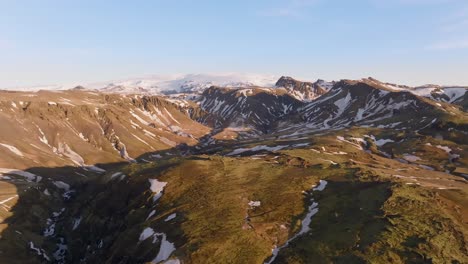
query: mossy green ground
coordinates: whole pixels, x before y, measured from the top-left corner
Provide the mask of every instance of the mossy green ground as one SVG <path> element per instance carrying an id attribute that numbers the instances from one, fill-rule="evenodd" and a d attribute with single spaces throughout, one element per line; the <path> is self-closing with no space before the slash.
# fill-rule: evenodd
<path id="1" fill-rule="evenodd" d="M 69 248 L 66 263 L 78 263 L 83 259 L 88 263 L 143 263 L 153 260 L 158 253 L 160 242 L 149 239 L 139 242 L 139 236 L 147 226 L 158 232 L 164 232 L 176 248 L 173 255 L 185 263 L 262 263 L 270 258 L 274 245 L 281 245 L 298 231 L 311 200 L 302 191 L 309 190 L 321 179 L 327 180 L 328 184 L 324 191 L 312 193 L 320 211 L 312 219 L 310 232 L 293 241 L 279 253 L 275 263 L 467 263 L 467 192 L 464 180 L 440 171 L 427 171 L 414 164 L 404 164 L 382 156 L 379 150 L 391 150 L 398 156 L 400 145 L 392 144 L 380 149 L 371 144 L 367 152 L 351 144 L 337 140 L 337 136 L 362 138 L 366 134 L 398 141 L 400 136 L 409 139 L 401 146 L 415 151 L 441 154 L 425 161 L 442 167 L 450 165 L 445 159 L 445 153 L 433 148 L 426 148 L 426 142 L 437 144 L 442 141 L 416 134 L 412 137 L 365 129 L 351 129 L 333 134 L 295 141 L 269 139 L 261 144 L 286 144 L 309 143 L 308 147 L 280 151 L 257 156 L 229 157 L 217 155 L 200 155 L 185 157 L 168 156 L 154 163 L 124 165 L 90 183 L 86 182 L 76 188 L 77 194 L 72 204 L 68 204 L 63 219 L 57 226 L 57 233 L 66 238 Z M 167 182 L 164 193 L 157 203 L 153 203 L 148 178 Z M 54 251 L 55 241 L 32 235 L 27 240 L 33 240 L 49 251 Z M 22 225 L 27 225 L 41 232 L 41 222 L 22 221 Z M 116 170 L 128 175 L 124 180 L 109 179 Z M 17 209 L 16 220 L 27 214 L 28 205 Z M 71 218 L 82 217 L 81 225 L 73 231 Z M 226 144 L 223 154 L 245 145 Z M 40 202 L 31 198 L 25 194 L 21 203 L 34 204 Z M 251 208 L 248 201 L 261 201 L 260 207 Z M 42 219 L 49 215 L 46 211 L 37 209 Z M 173 220 L 165 222 L 166 217 L 174 213 L 178 214 Z M 16 237 L 12 228 L 4 236 Z M 444 145 L 456 146 L 450 141 L 445 141 Z M 18 258 L 18 263 L 31 257 Z M 26 241 L 8 239 L 22 244 Z M 147 218 L 154 209 L 156 214 Z"/>
<path id="2" fill-rule="evenodd" d="M 262 263 L 270 257 L 272 246 L 281 244 L 298 231 L 301 220 L 309 203 L 301 191 L 309 189 L 321 179 L 326 179 L 329 183 L 325 191 L 314 193 L 314 197 L 319 204 L 319 213 L 312 218 L 311 232 L 294 241 L 280 253 L 275 263 L 452 263 L 462 263 L 466 261 L 466 226 L 447 212 L 436 191 L 394 182 L 386 177 L 358 168 L 348 168 L 343 159 L 339 165 L 332 165 L 327 162 L 312 164 L 319 159 L 316 152 L 308 150 L 291 150 L 282 152 L 278 158 L 267 156 L 259 160 L 250 157 L 232 158 L 217 156 L 204 156 L 182 159 L 173 159 L 170 164 L 150 165 L 130 172 L 130 181 L 139 182 L 148 189 L 147 178 L 154 178 L 168 182 L 163 196 L 156 207 L 158 214 L 141 225 L 131 226 L 148 215 L 151 192 L 143 189 L 141 194 L 126 220 L 128 229 L 114 242 L 111 259 L 122 260 L 124 256 L 141 252 L 142 259 L 150 260 L 157 252 L 158 245 L 147 242 L 137 244 L 138 237 L 144 227 L 149 226 L 160 232 L 166 232 L 177 248 L 175 256 L 189 263 Z M 248 201 L 261 201 L 261 206 L 254 209 L 249 208 Z M 449 191 L 461 200 L 466 199 L 465 192 Z M 163 220 L 174 211 L 178 216 L 169 223 Z M 248 225 L 244 219 L 248 214 L 251 219 Z M 298 158 L 309 162 L 290 162 Z"/>

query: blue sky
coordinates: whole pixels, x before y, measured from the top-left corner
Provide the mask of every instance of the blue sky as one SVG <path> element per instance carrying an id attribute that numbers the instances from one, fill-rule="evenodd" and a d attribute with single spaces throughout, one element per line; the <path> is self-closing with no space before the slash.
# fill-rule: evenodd
<path id="1" fill-rule="evenodd" d="M 0 87 L 103 81 L 152 74 L 186 73 L 237 72 L 289 75 L 305 79 L 332 79 L 372 77 L 387 81 L 416 85 L 428 83 L 468 85 L 468 0 L 242 0 L 230 1 L 200 0 L 196 1 L 180 0 L 91 1 L 45 0 L 0 0 Z"/>

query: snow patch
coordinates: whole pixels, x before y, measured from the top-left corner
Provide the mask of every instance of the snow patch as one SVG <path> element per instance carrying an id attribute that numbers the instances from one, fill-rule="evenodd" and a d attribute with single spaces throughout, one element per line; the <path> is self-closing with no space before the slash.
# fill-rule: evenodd
<path id="1" fill-rule="evenodd" d="M 144 229 L 140 235 L 139 240 L 140 242 L 146 240 L 151 237 L 153 238 L 153 243 L 156 243 L 159 239 L 160 241 L 160 246 L 159 251 L 156 257 L 151 263 L 159 263 L 168 259 L 172 253 L 175 249 L 175 248 L 174 244 L 168 241 L 167 240 L 166 234 L 162 233 L 156 233 L 152 228 L 148 227 Z"/>
<path id="2" fill-rule="evenodd" d="M 23 153 L 15 147 L 7 144 L 1 143 L 0 144 L 0 145 L 8 149 L 15 154 L 21 157 L 24 157 Z"/>
<path id="3" fill-rule="evenodd" d="M 313 197 L 312 199 L 311 197 L 311 204 L 308 208 L 308 212 L 302 221 L 301 226 L 301 230 L 292 237 L 286 241 L 283 245 L 279 247 L 275 247 L 272 251 L 272 256 L 268 262 L 265 262 L 265 264 L 269 264 L 273 263 L 277 256 L 280 250 L 286 248 L 289 244 L 292 241 L 298 237 L 305 234 L 310 231 L 310 227 L 309 226 L 312 220 L 312 218 L 317 212 L 318 214 L 318 203 L 314 201 Z M 312 191 L 323 191 L 327 184 L 327 181 L 323 180 L 320 180 L 319 185 L 313 187 Z"/>
<path id="4" fill-rule="evenodd" d="M 388 143 L 394 142 L 394 140 L 388 139 L 378 139 L 380 140 L 376 140 L 375 143 L 378 147 L 380 147 Z"/>
<path id="5" fill-rule="evenodd" d="M 156 211 L 157 210 L 152 210 L 146 219 L 147 220 L 151 218 L 151 217 L 155 215 Z"/>
<path id="6" fill-rule="evenodd" d="M 120 176 L 122 180 L 125 176 L 122 172 L 117 172 L 112 174 L 110 179 L 113 179 Z"/>
<path id="7" fill-rule="evenodd" d="M 66 191 L 69 191 L 70 189 L 70 185 L 62 181 L 54 181 L 52 182 L 57 188 L 62 189 Z"/>
<path id="8" fill-rule="evenodd" d="M 0 205 L 3 205 L 8 202 L 18 197 L 18 195 L 14 195 L 14 196 L 8 198 L 1 201 L 0 200 Z"/>
<path id="9" fill-rule="evenodd" d="M 157 235 L 162 236 L 160 247 L 158 254 L 154 260 L 153 259 L 152 263 L 159 263 L 159 262 L 167 260 L 173 252 L 174 250 L 175 252 L 175 247 L 173 243 L 169 242 L 167 239 L 166 234 L 162 233 L 158 233 Z"/>
<path id="10" fill-rule="evenodd" d="M 447 146 L 437 145 L 436 147 L 445 151 L 445 152 L 451 154 L 449 153 L 453 150 Z"/>
<path id="11" fill-rule="evenodd" d="M 172 120 L 178 124 L 180 124 L 172 115 L 165 107 L 164 109 L 167 114 Z"/>
<path id="12" fill-rule="evenodd" d="M 418 156 L 408 154 L 404 154 L 403 157 L 404 160 L 411 162 L 415 162 L 419 160 L 421 160 L 421 158 L 417 157 Z"/>
<path id="13" fill-rule="evenodd" d="M 72 230 L 74 230 L 78 228 L 81 222 L 82 218 L 82 216 L 78 217 L 80 218 L 75 218 L 73 221 L 73 225 Z"/>
<path id="14" fill-rule="evenodd" d="M 153 201 L 155 202 L 162 196 L 162 192 L 167 184 L 167 182 L 161 182 L 156 179 L 148 179 L 150 183 L 150 190 L 155 194 L 153 197 Z"/>
<path id="15" fill-rule="evenodd" d="M 340 141 L 348 143 L 352 145 L 356 148 L 360 150 L 364 150 L 363 149 L 361 145 L 347 140 L 342 136 L 337 136 L 337 140 Z M 360 142 L 365 142 L 365 141 L 361 139 L 359 140 L 359 138 L 354 138 L 352 139 L 358 140 Z"/>
<path id="16" fill-rule="evenodd" d="M 148 227 L 144 229 L 140 235 L 139 240 L 139 241 L 143 241 L 149 238 L 150 237 L 152 237 L 155 233 L 153 229 L 149 227 Z"/>
<path id="17" fill-rule="evenodd" d="M 320 180 L 318 186 L 316 186 L 311 190 L 316 191 L 323 191 L 328 183 L 328 182 L 324 180 Z"/>
<path id="18" fill-rule="evenodd" d="M 167 222 L 173 220 L 177 215 L 178 214 L 174 213 L 170 215 L 163 221 Z"/>
<path id="19" fill-rule="evenodd" d="M 65 243 L 65 242 L 63 238 L 59 238 L 60 242 L 61 243 L 56 244 L 57 248 L 57 249 L 53 254 L 54 257 L 58 264 L 59 263 L 64 264 L 65 262 L 65 257 L 68 250 L 68 246 Z"/>
<path id="20" fill-rule="evenodd" d="M 104 173 L 107 171 L 103 169 L 93 165 L 87 165 L 82 168 L 88 171 L 92 171 L 98 173 Z"/>
<path id="21" fill-rule="evenodd" d="M 247 204 L 252 208 L 261 206 L 261 201 L 251 201 Z"/>
<path id="22" fill-rule="evenodd" d="M 0 174 L 11 174 L 20 176 L 25 177 L 28 181 L 32 181 L 36 180 L 36 182 L 38 182 L 43 178 L 39 176 L 32 173 L 20 170 L 4 168 L 0 168 Z"/>
<path id="23" fill-rule="evenodd" d="M 420 164 L 419 167 L 420 167 L 427 170 L 434 171 L 435 169 L 429 166 L 424 165 Z"/>
<path id="24" fill-rule="evenodd" d="M 252 151 L 253 152 L 266 150 L 267 151 L 278 151 L 287 147 L 289 146 L 285 145 L 282 145 L 271 147 L 264 145 L 259 145 L 261 146 L 256 146 L 252 148 L 242 148 L 236 149 L 233 151 L 227 154 L 228 156 L 237 155 L 248 151 Z"/>
<path id="25" fill-rule="evenodd" d="M 42 256 L 45 260 L 50 261 L 50 259 L 46 253 L 44 249 L 36 247 L 35 246 L 33 242 L 31 241 L 30 240 L 29 245 L 30 249 L 34 251 L 35 251 L 38 256 Z"/>
<path id="26" fill-rule="evenodd" d="M 52 213 L 52 217 L 47 219 L 46 221 L 46 225 L 47 225 L 44 231 L 43 232 L 43 236 L 45 237 L 54 236 L 55 234 L 55 229 L 58 218 L 65 210 L 65 208 L 62 208 L 60 211 Z"/>
<path id="27" fill-rule="evenodd" d="M 50 147 L 52 147 L 49 144 L 49 143 L 44 133 L 40 127 L 36 125 L 36 126 L 38 129 L 41 135 L 39 138 L 40 141 Z"/>
<path id="28" fill-rule="evenodd" d="M 348 106 L 351 100 L 351 94 L 348 92 L 346 96 L 346 97 L 340 99 L 335 101 L 334 104 L 338 107 L 337 112 L 335 116 L 335 118 L 336 118 L 342 115 Z"/>
<path id="29" fill-rule="evenodd" d="M 394 140 L 390 139 L 381 139 L 377 140 L 375 136 L 371 135 L 370 136 L 366 135 L 364 136 L 370 138 L 375 142 L 375 144 L 379 147 L 381 147 L 386 144 L 389 143 L 395 142 Z"/>
<path id="30" fill-rule="evenodd" d="M 65 143 L 59 143 L 58 148 L 56 151 L 57 154 L 61 154 L 67 157 L 74 163 L 79 166 L 84 166 L 84 160 L 79 154 L 75 152 Z"/>

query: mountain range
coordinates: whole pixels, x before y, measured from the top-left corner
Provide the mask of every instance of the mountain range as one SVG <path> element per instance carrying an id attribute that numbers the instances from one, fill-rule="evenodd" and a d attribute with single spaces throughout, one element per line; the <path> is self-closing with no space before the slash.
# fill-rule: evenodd
<path id="1" fill-rule="evenodd" d="M 194 75 L 152 76 L 145 78 L 70 86 L 38 87 L 0 91 L 0 219 L 0 263 L 358 263 L 468 263 L 468 87 L 451 87 L 432 85 L 412 87 L 384 82 L 371 78 L 356 80 L 302 81 L 289 77 L 231 74 L 217 75 L 200 74 Z"/>

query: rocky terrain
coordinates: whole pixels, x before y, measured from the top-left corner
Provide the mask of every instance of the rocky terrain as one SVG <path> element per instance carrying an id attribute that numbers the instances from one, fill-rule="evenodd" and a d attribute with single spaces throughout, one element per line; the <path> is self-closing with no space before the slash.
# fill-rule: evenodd
<path id="1" fill-rule="evenodd" d="M 467 88 L 435 86 L 411 87 L 387 83 L 373 79 L 305 82 L 282 76 L 277 82 L 257 76 L 243 82 L 238 76 L 208 80 L 202 75 L 172 79 L 133 80 L 67 89 L 31 91 L 0 91 L 0 263 L 351 263 L 468 263 L 468 139 Z"/>

